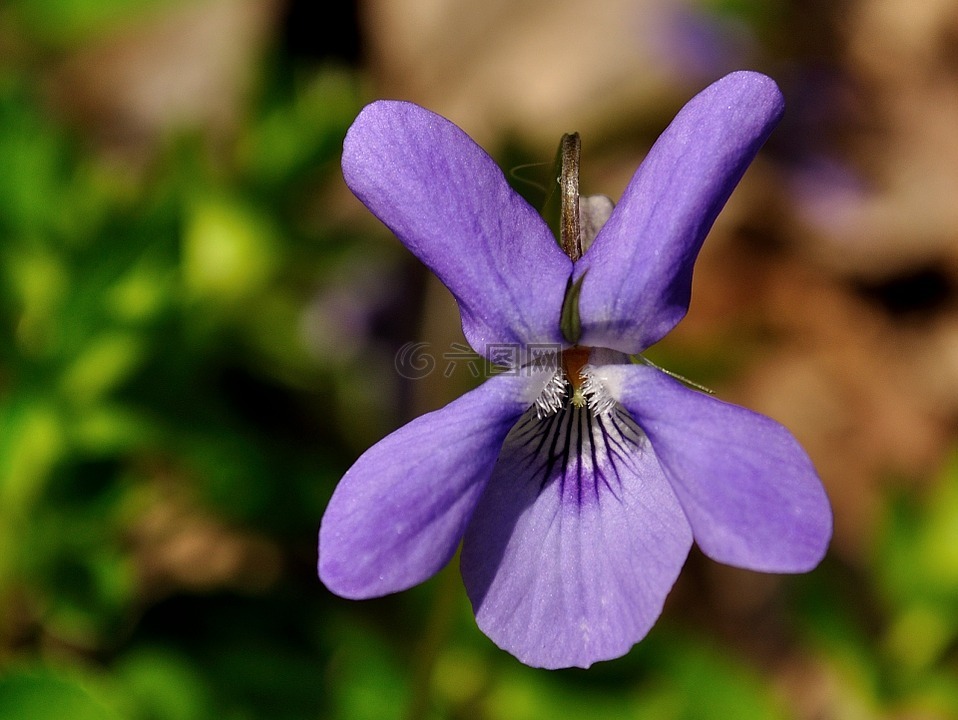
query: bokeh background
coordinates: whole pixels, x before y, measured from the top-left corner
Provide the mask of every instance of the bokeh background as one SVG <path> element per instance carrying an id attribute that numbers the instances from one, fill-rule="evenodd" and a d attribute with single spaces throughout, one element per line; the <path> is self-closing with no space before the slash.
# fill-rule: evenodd
<path id="1" fill-rule="evenodd" d="M 958 718 L 958 4 L 953 0 L 383 0 L 321 5 L 299 0 L 8 0 L 0 5 L 0 719 L 246 720 L 411 718 L 912 719 Z M 690 316 L 649 355 L 665 366 L 788 425 L 810 451 L 834 504 L 836 529 L 829 557 L 808 576 L 768 576 L 717 566 L 694 550 L 657 626 L 627 657 L 582 671 L 529 670 L 491 644 L 476 628 L 455 567 L 405 594 L 359 603 L 336 599 L 315 579 L 315 533 L 334 484 L 359 453 L 391 429 L 476 384 L 468 362 L 443 357 L 463 341 L 451 297 L 344 188 L 338 163 L 344 132 L 363 104 L 380 96 L 414 100 L 452 118 L 509 169 L 551 161 L 561 132 L 583 133 L 583 192 L 618 196 L 651 143 L 681 105 L 707 83 L 738 67 L 762 70 L 779 81 L 788 102 L 786 115 L 719 219 L 697 265 Z M 394 359 L 410 341 L 436 362 L 424 378 L 404 379 Z M 523 193 L 535 194 L 522 169 L 510 174 Z"/>

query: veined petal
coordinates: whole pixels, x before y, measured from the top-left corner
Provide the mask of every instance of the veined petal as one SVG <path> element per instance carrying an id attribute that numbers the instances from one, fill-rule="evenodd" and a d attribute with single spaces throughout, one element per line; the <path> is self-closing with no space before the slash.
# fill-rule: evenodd
<path id="1" fill-rule="evenodd" d="M 352 599 L 374 597 L 402 590 L 424 581 L 444 566 L 453 556 L 475 505 L 490 476 L 504 438 L 541 389 L 543 382 L 531 377 L 497 376 L 441 409 L 419 417 L 381 440 L 358 459 L 338 484 L 323 517 L 319 535 L 319 575 L 330 591 Z"/>
<path id="2" fill-rule="evenodd" d="M 640 365 L 610 365 L 594 370 L 614 398 L 624 405 L 646 433 L 692 527 L 695 540 L 706 555 L 727 564 L 765 572 L 803 572 L 814 568 L 825 554 L 832 533 L 832 516 L 827 496 L 807 454 L 784 427 L 770 418 L 689 389 L 654 368 Z"/>
<path id="3" fill-rule="evenodd" d="M 497 466 L 466 532 L 461 558 L 462 576 L 480 627 L 495 643 L 528 665 L 551 668 L 588 665 L 623 655 L 650 630 L 687 556 L 692 540 L 687 521 L 645 438 L 622 409 L 595 418 L 587 409 L 567 408 L 541 421 L 530 411 L 507 437 Z"/>
<path id="4" fill-rule="evenodd" d="M 437 275 L 459 302 L 465 336 L 476 351 L 489 357 L 488 345 L 502 343 L 563 343 L 558 321 L 571 265 L 539 214 L 511 189 L 496 163 L 458 127 L 441 117 L 412 103 L 380 100 L 363 109 L 345 138 L 342 162 L 345 181 L 358 198 L 399 237 L 401 241 Z"/>
<path id="5" fill-rule="evenodd" d="M 761 74 L 743 71 L 728 75 L 705 89 L 684 107 L 650 150 L 590 249 L 576 265 L 576 278 L 587 272 L 580 298 L 581 344 L 608 347 L 628 353 L 639 353 L 667 334 L 688 311 L 693 264 L 709 229 L 745 170 L 783 113 L 783 99 L 774 81 Z"/>

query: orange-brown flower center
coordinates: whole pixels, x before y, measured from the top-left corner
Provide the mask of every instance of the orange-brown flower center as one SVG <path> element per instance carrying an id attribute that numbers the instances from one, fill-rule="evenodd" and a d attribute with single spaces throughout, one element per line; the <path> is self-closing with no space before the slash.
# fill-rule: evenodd
<path id="1" fill-rule="evenodd" d="M 572 386 L 574 393 L 580 391 L 583 380 L 582 369 L 588 363 L 591 352 L 591 347 L 574 346 L 561 352 L 562 367 L 568 381 Z"/>

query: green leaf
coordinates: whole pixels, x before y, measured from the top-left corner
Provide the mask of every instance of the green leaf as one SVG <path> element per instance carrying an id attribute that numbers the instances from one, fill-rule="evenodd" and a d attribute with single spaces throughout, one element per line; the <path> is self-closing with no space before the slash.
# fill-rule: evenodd
<path id="1" fill-rule="evenodd" d="M 579 310 L 579 299 L 583 282 L 586 276 L 584 272 L 574 283 L 571 276 L 568 281 L 560 317 L 560 327 L 565 339 L 572 344 L 576 344 L 581 336 L 581 324 Z"/>
<path id="2" fill-rule="evenodd" d="M 61 677 L 48 670 L 28 672 L 16 672 L 0 679 L 0 720 L 104 720 L 116 720 L 120 717 L 96 698 L 83 684 L 71 678 Z"/>
<path id="3" fill-rule="evenodd" d="M 175 6 L 181 0 L 16 0 L 12 5 L 19 18 L 31 34 L 41 41 L 58 45 L 73 45 L 94 37 L 99 37 L 128 23 L 147 17 L 150 12 L 155 12 L 167 6 Z"/>
<path id="4" fill-rule="evenodd" d="M 277 233 L 267 218 L 247 203 L 223 196 L 199 199 L 191 210 L 183 240 L 183 270 L 186 287 L 192 296 L 227 304 L 249 297 L 261 289 L 272 275 L 278 260 Z"/>

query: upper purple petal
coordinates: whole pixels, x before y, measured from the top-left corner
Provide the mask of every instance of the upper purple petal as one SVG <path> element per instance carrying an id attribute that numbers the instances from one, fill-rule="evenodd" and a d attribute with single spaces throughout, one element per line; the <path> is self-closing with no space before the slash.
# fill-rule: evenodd
<path id="1" fill-rule="evenodd" d="M 766 572 L 804 572 L 816 566 L 826 552 L 833 526 L 829 501 L 809 457 L 788 430 L 770 418 L 688 388 L 654 368 L 640 365 L 612 365 L 599 368 L 595 373 L 619 402 L 626 407 L 647 435 L 688 519 L 696 541 L 706 555 L 725 564 Z"/>
<path id="2" fill-rule="evenodd" d="M 692 99 L 680 112 L 650 150 L 609 219 L 584 257 L 576 265 L 576 278 L 587 272 L 580 296 L 581 344 L 613 348 L 628 353 L 640 352 L 666 335 L 688 311 L 693 264 L 708 231 L 739 179 L 783 113 L 784 101 L 774 81 L 762 74 L 742 71 L 725 76 Z"/>
<path id="3" fill-rule="evenodd" d="M 443 408 L 419 417 L 386 437 L 363 454 L 340 481 L 325 512 L 319 534 L 319 576 L 330 590 L 347 598 L 367 598 L 399 591 L 420 583 L 442 568 L 453 556 L 474 507 L 491 474 L 505 435 L 531 403 L 536 390 L 529 377 L 496 376 Z"/>
<path id="4" fill-rule="evenodd" d="M 567 408 L 547 419 L 539 420 L 531 410 L 507 438 L 497 466 L 468 527 L 461 556 L 462 575 L 480 628 L 498 645 L 529 665 L 550 668 L 581 666 L 624 655 L 654 624 L 687 556 L 692 540 L 688 523 L 644 436 L 623 412 L 594 418 L 588 410 Z"/>
<path id="5" fill-rule="evenodd" d="M 363 109 L 346 136 L 342 161 L 345 181 L 358 198 L 401 239 L 446 285 L 459 303 L 465 336 L 477 352 L 489 356 L 488 345 L 496 343 L 563 343 L 559 323 L 562 301 L 571 266 L 541 216 L 511 188 L 495 162 L 458 127 L 438 115 L 408 102 L 377 101 Z"/>

